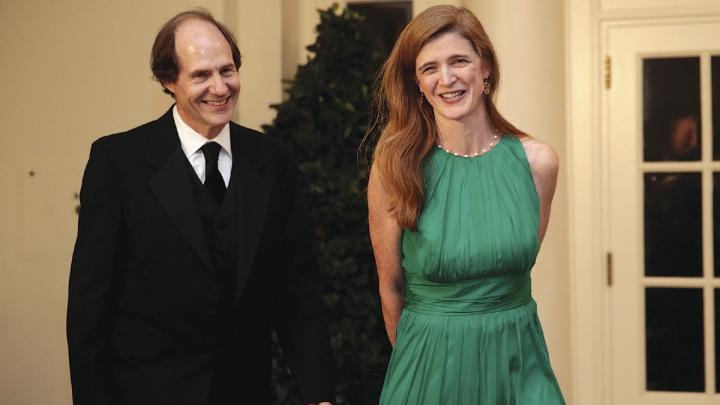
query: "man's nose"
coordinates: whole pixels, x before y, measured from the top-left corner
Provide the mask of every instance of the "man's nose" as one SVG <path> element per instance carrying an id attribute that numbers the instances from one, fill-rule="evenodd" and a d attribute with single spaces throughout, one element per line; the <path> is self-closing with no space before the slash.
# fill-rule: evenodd
<path id="1" fill-rule="evenodd" d="M 212 93 L 221 95 L 226 93 L 229 88 L 223 77 L 218 73 L 214 73 L 212 79 L 212 81 L 210 89 Z"/>

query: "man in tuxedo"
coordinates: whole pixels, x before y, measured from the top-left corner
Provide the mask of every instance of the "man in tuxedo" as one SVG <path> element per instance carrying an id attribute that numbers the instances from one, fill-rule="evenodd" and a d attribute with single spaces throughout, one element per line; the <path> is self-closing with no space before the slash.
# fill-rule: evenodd
<path id="1" fill-rule="evenodd" d="M 284 149 L 264 135 L 229 121 L 239 94 L 240 53 L 232 34 L 206 11 L 190 11 L 176 15 L 161 28 L 153 45 L 151 63 L 154 76 L 177 103 L 158 119 L 123 133 L 106 136 L 93 143 L 83 179 L 78 232 L 70 274 L 67 331 L 74 404 L 149 405 L 269 404 L 271 365 L 271 329 L 275 331 L 307 404 L 332 400 L 330 351 L 319 286 L 303 208 L 298 200 L 297 174 Z"/>

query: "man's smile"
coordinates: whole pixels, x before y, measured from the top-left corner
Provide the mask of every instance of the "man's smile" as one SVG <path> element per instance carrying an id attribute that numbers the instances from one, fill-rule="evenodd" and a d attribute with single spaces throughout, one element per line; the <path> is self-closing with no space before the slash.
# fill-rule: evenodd
<path id="1" fill-rule="evenodd" d="M 202 102 L 211 106 L 221 106 L 225 105 L 229 101 L 232 96 L 231 96 L 226 97 L 226 98 L 218 100 L 203 100 Z"/>

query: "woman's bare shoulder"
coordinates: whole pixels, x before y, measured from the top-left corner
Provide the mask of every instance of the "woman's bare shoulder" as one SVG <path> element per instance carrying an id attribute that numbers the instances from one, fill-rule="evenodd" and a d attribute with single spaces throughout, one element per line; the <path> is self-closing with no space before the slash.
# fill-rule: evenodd
<path id="1" fill-rule="evenodd" d="M 559 169 L 559 158 L 557 152 L 549 145 L 529 135 L 519 135 L 518 137 L 525 151 L 528 161 L 533 172 L 538 175 L 556 177 Z"/>

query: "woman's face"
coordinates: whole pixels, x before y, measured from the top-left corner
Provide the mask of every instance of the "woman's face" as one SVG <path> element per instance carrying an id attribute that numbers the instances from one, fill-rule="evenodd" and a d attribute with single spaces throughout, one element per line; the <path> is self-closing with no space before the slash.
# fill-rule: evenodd
<path id="1" fill-rule="evenodd" d="M 483 94 L 483 80 L 489 77 L 490 71 L 484 64 L 469 40 L 456 32 L 449 32 L 441 35 L 426 43 L 420 51 L 415 61 L 416 77 L 420 90 L 433 109 L 437 120 L 462 120 L 477 113 L 481 113 L 484 107 Z"/>

